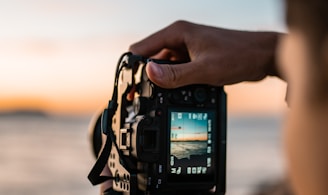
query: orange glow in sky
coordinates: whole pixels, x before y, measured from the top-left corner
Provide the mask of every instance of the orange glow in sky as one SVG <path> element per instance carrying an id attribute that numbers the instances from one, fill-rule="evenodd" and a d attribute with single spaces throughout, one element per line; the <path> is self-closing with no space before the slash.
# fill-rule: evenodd
<path id="1" fill-rule="evenodd" d="M 0 111 L 18 110 L 22 109 L 31 110 L 35 109 L 58 114 L 91 114 L 107 103 L 112 89 L 115 66 L 120 55 L 128 49 L 129 45 L 133 43 L 179 19 L 183 19 L 199 23 L 230 28 L 252 30 L 284 30 L 284 25 L 281 20 L 281 6 L 274 0 L 268 1 L 254 0 L 250 2 L 240 1 L 237 7 L 234 2 L 226 1 L 209 2 L 191 1 L 187 4 L 179 2 L 173 7 L 166 1 L 158 1 L 154 2 L 149 0 L 141 2 L 116 2 L 102 0 L 88 1 L 72 0 L 68 1 L 58 0 L 28 1 L 19 0 L 2 2 L 0 10 Z M 241 84 L 225 87 L 228 94 L 228 103 L 229 111 L 236 113 L 259 112 L 278 112 L 285 107 L 284 98 L 286 87 L 284 83 L 275 79 L 268 79 L 257 84 Z M 169 7 L 170 13 L 166 14 Z"/>

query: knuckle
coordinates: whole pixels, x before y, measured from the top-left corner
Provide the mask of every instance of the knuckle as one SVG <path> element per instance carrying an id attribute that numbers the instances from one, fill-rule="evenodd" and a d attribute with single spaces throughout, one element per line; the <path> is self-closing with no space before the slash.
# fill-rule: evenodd
<path id="1" fill-rule="evenodd" d="M 170 27 L 174 29 L 177 29 L 179 31 L 187 31 L 191 24 L 190 22 L 183 20 L 177 20 L 179 21 L 175 21 Z"/>
<path id="2" fill-rule="evenodd" d="M 135 43 L 131 45 L 130 46 L 128 50 L 129 51 L 136 54 L 140 51 L 138 51 L 139 49 L 139 42 L 137 43 Z"/>

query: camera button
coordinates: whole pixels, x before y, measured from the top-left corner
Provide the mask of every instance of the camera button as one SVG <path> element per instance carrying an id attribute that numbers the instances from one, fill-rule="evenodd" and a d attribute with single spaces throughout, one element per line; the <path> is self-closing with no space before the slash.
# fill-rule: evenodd
<path id="1" fill-rule="evenodd" d="M 216 103 L 216 99 L 214 98 L 212 98 L 211 101 L 212 104 L 215 104 Z"/>
<path id="2" fill-rule="evenodd" d="M 204 88 L 196 88 L 193 95 L 194 95 L 194 97 L 196 101 L 196 102 L 201 103 L 207 102 L 205 101 L 208 99 L 208 95 L 206 89 Z"/>
<path id="3" fill-rule="evenodd" d="M 157 117 L 158 116 L 162 116 L 163 112 L 162 109 L 158 108 L 155 113 Z"/>
<path id="4" fill-rule="evenodd" d="M 163 173 L 163 167 L 160 163 L 158 166 L 158 173 L 161 174 Z"/>
<path id="5" fill-rule="evenodd" d="M 184 100 L 185 102 L 189 102 L 190 99 L 189 96 L 184 96 Z"/>

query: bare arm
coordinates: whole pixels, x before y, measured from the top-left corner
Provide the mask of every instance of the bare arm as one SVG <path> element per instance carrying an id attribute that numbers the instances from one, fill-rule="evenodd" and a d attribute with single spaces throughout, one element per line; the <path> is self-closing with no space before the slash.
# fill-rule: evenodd
<path id="1" fill-rule="evenodd" d="M 269 75 L 281 77 L 276 68 L 275 57 L 276 47 L 279 36 L 279 33 L 269 32 L 252 32 L 231 30 L 213 27 L 195 24 L 183 21 L 178 21 L 137 43 L 131 45 L 130 52 L 148 57 L 153 57 L 161 59 L 184 61 L 190 61 L 190 62 L 173 66 L 167 65 L 158 65 L 154 63 L 148 63 L 147 72 L 151 80 L 159 86 L 167 88 L 172 88 L 195 83 L 209 84 L 218 86 L 237 83 L 244 81 L 257 81 L 262 79 Z"/>

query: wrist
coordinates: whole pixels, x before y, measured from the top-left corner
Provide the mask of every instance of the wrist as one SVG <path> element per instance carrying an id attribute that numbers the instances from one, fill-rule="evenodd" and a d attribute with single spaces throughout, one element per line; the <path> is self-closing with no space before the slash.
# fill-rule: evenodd
<path id="1" fill-rule="evenodd" d="M 280 79 L 285 80 L 285 77 L 279 68 L 278 64 L 277 55 L 277 50 L 280 38 L 282 35 L 282 33 L 269 32 L 266 39 L 268 51 L 268 61 L 266 65 L 265 73 L 269 76 L 274 76 L 280 78 Z"/>

